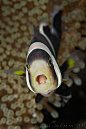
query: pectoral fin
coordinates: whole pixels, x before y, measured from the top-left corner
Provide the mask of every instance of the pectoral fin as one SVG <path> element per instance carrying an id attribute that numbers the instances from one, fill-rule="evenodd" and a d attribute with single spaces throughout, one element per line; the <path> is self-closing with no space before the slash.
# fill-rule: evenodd
<path id="1" fill-rule="evenodd" d="M 55 91 L 55 94 L 62 95 L 60 96 L 65 96 L 65 97 L 70 95 L 70 89 L 66 84 L 62 83 L 59 88 L 58 87 Z"/>
<path id="2" fill-rule="evenodd" d="M 37 94 L 36 99 L 35 97 L 35 102 L 38 103 L 45 97 L 40 94 Z"/>
<path id="3" fill-rule="evenodd" d="M 81 66 L 80 61 L 82 61 L 84 59 L 83 54 L 84 53 L 80 50 L 77 50 L 71 54 L 65 61 L 61 66 L 60 69 L 61 71 L 62 77 L 64 80 L 64 76 L 69 74 L 70 72 L 71 71 L 75 68 L 79 68 Z"/>
<path id="4" fill-rule="evenodd" d="M 6 73 L 17 75 L 26 77 L 26 75 L 25 70 L 24 70 L 20 68 L 12 68 L 3 72 Z"/>

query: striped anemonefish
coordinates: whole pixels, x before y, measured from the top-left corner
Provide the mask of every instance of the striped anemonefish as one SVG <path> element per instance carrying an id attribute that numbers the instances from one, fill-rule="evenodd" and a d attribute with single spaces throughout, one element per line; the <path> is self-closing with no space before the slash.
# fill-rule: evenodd
<path id="1" fill-rule="evenodd" d="M 67 78 L 65 78 L 70 72 L 70 71 L 79 66 L 79 60 L 81 60 L 81 58 L 82 52 L 79 50 L 77 50 L 70 55 L 61 66 L 59 66 L 56 60 L 61 40 L 62 30 L 61 19 L 62 11 L 58 11 L 60 12 L 55 13 L 52 19 L 52 31 L 50 31 L 50 29 L 48 25 L 46 23 L 40 24 L 39 29 L 39 31 L 34 25 L 34 35 L 29 48 L 28 51 L 26 62 L 26 71 L 21 69 L 22 68 L 13 68 L 9 70 L 6 70 L 5 73 L 9 73 L 18 75 L 26 77 L 26 81 L 29 88 L 32 92 L 37 93 L 36 99 L 36 103 L 40 102 L 43 98 L 44 96 L 47 97 L 51 96 L 54 93 L 64 96 L 69 96 L 70 94 L 70 88 L 62 81 Z"/>

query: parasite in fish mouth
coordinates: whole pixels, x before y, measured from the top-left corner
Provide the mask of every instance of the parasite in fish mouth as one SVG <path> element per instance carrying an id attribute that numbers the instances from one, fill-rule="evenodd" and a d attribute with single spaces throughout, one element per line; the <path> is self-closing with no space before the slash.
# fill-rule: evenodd
<path id="1" fill-rule="evenodd" d="M 42 75 L 38 75 L 36 78 L 36 80 L 40 86 L 40 84 L 45 84 L 47 79 L 47 78 L 43 73 Z"/>

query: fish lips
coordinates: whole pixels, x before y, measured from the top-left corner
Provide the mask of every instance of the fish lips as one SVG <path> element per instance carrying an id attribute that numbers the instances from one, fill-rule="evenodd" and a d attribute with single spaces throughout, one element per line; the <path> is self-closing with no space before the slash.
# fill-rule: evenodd
<path id="1" fill-rule="evenodd" d="M 29 71 L 26 71 L 26 81 L 27 81 L 27 84 L 30 90 L 35 93 L 39 93 L 42 94 L 42 95 L 47 97 L 47 96 L 50 96 L 52 94 L 51 92 L 53 92 L 55 90 L 56 87 L 54 86 L 54 89 L 51 83 L 52 80 L 51 80 L 51 77 L 49 76 L 49 74 L 44 71 L 37 71 L 37 72 L 35 72 L 32 82 L 33 81 L 33 83 L 31 82 L 30 75 Z M 42 75 L 44 74 L 46 77 L 48 79 L 46 80 L 46 84 L 40 84 L 38 85 L 38 82 L 36 81 L 37 76 Z M 52 86 L 52 88 L 51 87 Z M 51 89 L 53 89 L 51 90 Z M 53 90 L 53 91 L 52 91 Z"/>
<path id="2" fill-rule="evenodd" d="M 34 74 L 32 86 L 35 92 L 36 90 L 36 93 L 40 93 L 40 94 L 44 93 L 45 94 L 50 94 L 48 93 L 52 91 L 51 88 L 52 83 L 52 79 L 49 74 L 44 71 L 38 71 Z M 44 84 L 42 83 L 38 83 L 36 79 L 37 79 L 38 75 L 39 76 L 42 75 L 43 77 L 43 75 L 47 78 L 45 83 Z M 53 90 L 53 87 L 52 88 Z M 44 96 L 45 96 L 45 95 L 44 94 Z"/>

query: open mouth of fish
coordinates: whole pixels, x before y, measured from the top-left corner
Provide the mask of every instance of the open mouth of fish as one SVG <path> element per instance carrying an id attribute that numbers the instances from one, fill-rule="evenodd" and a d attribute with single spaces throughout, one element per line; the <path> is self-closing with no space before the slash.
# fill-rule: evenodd
<path id="1" fill-rule="evenodd" d="M 51 81 L 51 79 L 49 75 L 44 71 L 39 71 L 35 72 L 35 73 L 32 80 L 32 86 L 33 86 L 35 90 L 39 91 L 46 90 L 50 87 Z"/>
<path id="2" fill-rule="evenodd" d="M 42 75 L 38 75 L 36 78 L 36 80 L 38 83 L 38 85 L 43 84 L 45 84 L 47 80 L 47 78 L 43 73 Z"/>

